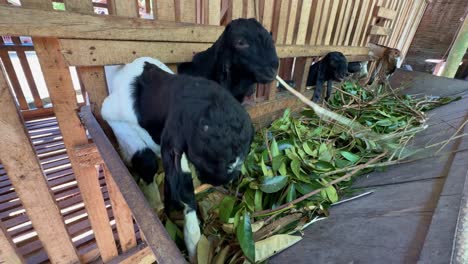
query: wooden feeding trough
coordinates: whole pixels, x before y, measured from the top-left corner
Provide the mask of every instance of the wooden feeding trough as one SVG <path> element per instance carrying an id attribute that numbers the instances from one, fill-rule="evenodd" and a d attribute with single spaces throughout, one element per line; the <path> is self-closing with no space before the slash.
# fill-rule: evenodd
<path id="1" fill-rule="evenodd" d="M 1 124 L 0 129 L 1 190 L 0 197 L 0 259 L 6 263 L 70 263 L 98 261 L 116 263 L 156 262 L 161 263 L 183 263 L 183 257 L 146 201 L 112 145 L 112 134 L 99 112 L 103 99 L 108 95 L 105 66 L 127 63 L 138 57 L 148 56 L 157 58 L 173 67 L 177 63 L 190 61 L 194 53 L 205 49 L 219 37 L 225 24 L 234 19 L 242 17 L 255 17 L 273 34 L 281 60 L 280 75 L 283 79 L 294 79 L 300 92 L 307 93 L 305 85 L 310 63 L 331 51 L 341 51 L 351 61 L 370 60 L 368 42 L 400 49 L 405 55 L 426 5 L 424 0 L 399 1 L 355 0 L 311 1 L 305 0 L 252 0 L 236 1 L 214 0 L 168 0 L 146 1 L 140 11 L 155 19 L 140 19 L 138 1 L 110 0 L 94 3 L 90 0 L 60 0 L 53 3 L 64 3 L 65 11 L 53 10 L 51 0 L 23 0 L 20 7 L 11 6 L 11 1 L 2 0 L 0 4 L 0 36 L 13 36 L 13 44 L 3 43 L 0 48 L 3 69 L 0 75 Z M 277 90 L 275 84 L 258 86 L 254 105 L 247 109 L 258 126 L 266 124 L 288 107 L 297 108 L 302 105 L 295 97 Z M 25 53 L 33 51 L 37 57 L 53 107 L 44 107 Z M 11 60 L 11 53 L 17 54 L 35 103 L 35 109 L 29 107 Z M 71 65 L 77 68 L 82 94 L 89 100 L 85 103 L 78 104 L 70 70 Z M 33 46 L 24 46 L 18 41 L 17 36 L 32 36 Z M 95 15 L 93 10 L 97 7 L 107 9 L 109 15 Z"/>

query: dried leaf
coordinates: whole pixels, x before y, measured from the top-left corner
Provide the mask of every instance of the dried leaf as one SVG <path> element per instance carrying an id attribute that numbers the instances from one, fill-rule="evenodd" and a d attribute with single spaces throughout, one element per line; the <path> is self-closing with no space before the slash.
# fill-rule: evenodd
<path id="1" fill-rule="evenodd" d="M 217 254 L 212 263 L 217 264 L 222 264 L 226 263 L 226 259 L 230 249 L 230 246 L 228 245 L 222 249 L 219 254 Z M 198 262 L 199 264 L 203 264 L 205 262 Z"/>
<path id="2" fill-rule="evenodd" d="M 209 263 L 210 247 L 210 243 L 206 237 L 204 236 L 206 235 L 202 235 L 197 245 L 197 257 L 198 263 Z"/>
<path id="3" fill-rule="evenodd" d="M 272 256 L 295 244 L 301 240 L 302 240 L 302 236 L 298 236 L 279 234 L 281 235 L 275 235 L 255 243 L 255 252 L 256 262 L 261 262 L 266 260 Z"/>

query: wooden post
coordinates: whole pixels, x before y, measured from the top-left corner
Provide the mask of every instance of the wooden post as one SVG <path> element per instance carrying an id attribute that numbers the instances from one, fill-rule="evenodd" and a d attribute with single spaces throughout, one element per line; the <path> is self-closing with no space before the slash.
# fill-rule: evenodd
<path id="1" fill-rule="evenodd" d="M 101 256 L 104 262 L 108 261 L 117 255 L 117 250 L 103 198 L 98 181 L 98 177 L 96 167 L 92 164 L 81 164 L 80 159 L 76 154 L 74 149 L 79 146 L 88 145 L 88 140 L 84 128 L 79 119 L 77 112 L 78 108 L 69 70 L 68 65 L 65 61 L 60 51 L 61 50 L 58 39 L 42 38 L 35 38 L 34 40 L 36 51 L 50 95 L 58 122 L 71 163 L 89 218 Z"/>
<path id="2" fill-rule="evenodd" d="M 464 20 L 463 24 L 459 31 L 456 39 L 448 55 L 444 70 L 441 75 L 452 79 L 455 75 L 459 67 L 459 65 L 468 47 L 468 15 Z"/>
<path id="3" fill-rule="evenodd" d="M 22 263 L 26 263 L 22 256 L 21 255 L 18 251 L 15 244 L 12 242 L 11 238 L 7 233 L 5 228 L 4 228 L 2 223 L 0 223 L 0 259 L 5 263 L 17 264 Z"/>
<path id="4" fill-rule="evenodd" d="M 34 149 L 26 131 L 13 97 L 8 88 L 3 73 L 0 73 L 0 105 L 2 105 L 2 112 L 0 115 L 0 140 L 3 142 L 0 145 L 0 157 L 16 192 L 25 209 L 28 216 L 52 263 L 78 263 L 79 259 L 71 240 L 68 234 L 63 220 L 54 198 L 49 189 L 39 161 L 35 154 Z"/>

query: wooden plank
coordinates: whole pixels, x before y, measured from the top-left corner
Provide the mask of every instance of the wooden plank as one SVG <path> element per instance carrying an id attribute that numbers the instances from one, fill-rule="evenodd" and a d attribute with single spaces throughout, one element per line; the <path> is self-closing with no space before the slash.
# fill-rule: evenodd
<path id="1" fill-rule="evenodd" d="M 406 56 L 406 55 L 411 44 L 415 34 L 424 14 L 427 4 L 425 1 L 421 1 L 419 8 L 416 14 L 417 14 L 413 23 L 413 25 L 404 45 L 401 50 L 401 61 L 403 61 Z"/>
<path id="2" fill-rule="evenodd" d="M 256 4 L 257 0 L 248 0 L 247 8 L 246 13 L 246 18 L 256 18 L 258 21 L 256 10 L 257 9 Z"/>
<path id="3" fill-rule="evenodd" d="M 209 0 L 207 4 L 208 4 L 208 20 L 207 24 L 214 25 L 220 25 L 221 17 L 220 18 L 221 12 L 221 0 Z"/>
<path id="4" fill-rule="evenodd" d="M 392 42 L 394 38 L 395 32 L 397 32 L 396 28 L 397 28 L 400 16 L 403 11 L 402 10 L 405 4 L 405 1 L 399 0 L 398 0 L 396 12 L 396 18 L 391 21 L 390 28 L 392 28 L 392 34 L 388 40 L 385 44 L 388 46 L 392 46 Z"/>
<path id="5" fill-rule="evenodd" d="M 272 30 L 273 20 L 274 4 L 275 6 L 274 0 L 265 0 L 264 3 L 263 14 L 262 25 L 269 31 L 271 31 Z"/>
<path id="6" fill-rule="evenodd" d="M 132 212 L 141 232 L 145 234 L 146 241 L 156 257 L 158 263 L 182 263 L 184 260 L 180 252 L 151 208 L 136 184 L 128 170 L 97 122 L 92 115 L 89 106 L 84 106 L 80 113 L 81 117 L 100 152 L 103 160 L 111 173 L 116 184 Z"/>
<path id="7" fill-rule="evenodd" d="M 193 25 L 182 25 L 179 23 L 160 21 L 153 21 L 138 19 L 130 19 L 123 17 L 91 15 L 58 11 L 46 11 L 31 9 L 8 7 L 2 6 L 0 9 L 0 35 L 10 35 L 14 36 L 29 35 L 40 37 L 52 37 L 78 39 L 104 39 L 127 40 L 172 41 L 214 43 L 224 30 L 223 26 Z M 129 3 L 126 0 L 122 3 Z M 115 9 L 118 11 L 122 9 Z"/>
<path id="8" fill-rule="evenodd" d="M 363 0 L 362 5 L 360 11 L 360 13 L 355 30 L 355 31 L 351 45 L 354 46 L 355 46 L 359 45 L 361 33 L 363 28 L 364 28 L 364 22 L 369 15 L 368 11 L 369 7 L 369 0 Z"/>
<path id="9" fill-rule="evenodd" d="M 108 10 L 110 15 L 118 16 L 123 17 L 128 17 L 137 18 L 139 15 L 137 1 L 135 0 L 107 0 L 108 6 Z M 77 1 L 75 0 L 69 0 L 72 1 Z"/>
<path id="10" fill-rule="evenodd" d="M 298 14 L 298 5 L 299 0 L 291 0 L 290 9 L 289 15 L 287 21 L 286 20 L 287 26 L 286 33 L 285 44 L 292 44 L 293 42 L 293 37 L 295 29 L 297 24 L 296 21 L 296 17 Z"/>
<path id="11" fill-rule="evenodd" d="M 149 247 L 144 245 L 140 245 L 140 246 L 134 248 L 126 253 L 119 256 L 112 260 L 109 264 L 132 264 L 136 263 L 143 264 L 150 264 L 155 262 L 155 258 L 151 251 Z"/>
<path id="12" fill-rule="evenodd" d="M 37 88 L 34 78 L 32 74 L 31 68 L 28 61 L 24 51 L 18 51 L 17 54 L 19 60 L 28 84 L 31 93 L 33 97 L 34 103 L 36 108 L 43 108 L 43 103 L 38 91 Z"/>
<path id="13" fill-rule="evenodd" d="M 7 75 L 15 94 L 16 99 L 18 100 L 19 106 L 21 110 L 25 110 L 29 109 L 29 107 L 22 90 L 17 76 L 7 50 L 4 50 L 0 49 L 0 59 L 1 59 L 3 63 L 3 67 L 6 74 Z"/>
<path id="14" fill-rule="evenodd" d="M 394 20 L 396 18 L 397 12 L 394 10 L 390 9 L 380 6 L 377 10 L 377 17 L 386 18 L 384 19 Z"/>
<path id="15" fill-rule="evenodd" d="M 22 0 L 21 2 L 21 6 L 25 8 L 32 8 L 44 10 L 52 10 L 52 1 L 48 0 Z"/>
<path id="16" fill-rule="evenodd" d="M 350 16 L 351 18 L 353 0 L 348 0 L 345 9 L 344 14 L 345 14 L 343 19 L 342 21 L 342 25 L 340 28 L 339 36 L 336 45 L 344 45 L 347 29 L 350 27 L 350 22 L 349 24 Z"/>
<path id="17" fill-rule="evenodd" d="M 297 35 L 296 44 L 300 45 L 304 45 L 306 42 L 307 29 L 309 26 L 309 21 L 311 10 L 312 5 L 312 1 L 302 1 L 302 5 L 301 10 L 299 23 L 298 28 L 299 26 Z"/>
<path id="18" fill-rule="evenodd" d="M 389 9 L 393 9 L 395 4 L 396 4 L 396 1 L 386 1 L 384 7 Z M 390 28 L 389 27 L 391 21 L 387 19 L 380 19 L 383 20 L 383 24 L 381 21 L 381 25 L 384 27 Z M 389 36 L 379 36 L 378 39 L 378 43 L 383 45 L 385 41 L 388 37 Z"/>
<path id="19" fill-rule="evenodd" d="M 48 187 L 40 164 L 35 154 L 34 149 L 23 124 L 20 113 L 16 107 L 13 97 L 8 88 L 3 73 L 0 73 L 0 101 L 3 113 L 0 117 L 1 129 L 0 137 L 3 142 L 0 146 L 0 158 L 8 174 L 10 180 L 25 209 L 28 216 L 44 247 L 53 263 L 75 263 L 79 261 L 76 251 L 68 234 L 63 220 L 54 198 Z M 41 206 L 37 206 L 37 201 L 41 201 Z"/>
<path id="20" fill-rule="evenodd" d="M 323 3 L 324 1 L 317 1 L 316 6 L 316 10 L 315 8 L 313 23 L 312 22 L 313 27 L 310 28 L 312 28 L 310 40 L 309 44 L 313 45 L 317 44 L 317 37 L 318 35 L 321 18 Z"/>
<path id="21" fill-rule="evenodd" d="M 334 0 L 332 4 L 328 23 L 326 31 L 326 33 L 324 41 L 324 45 L 330 45 L 332 35 L 334 27 L 337 14 L 337 12 L 340 0 Z"/>
<path id="22" fill-rule="evenodd" d="M 63 3 L 64 1 L 66 11 L 72 12 L 87 13 L 94 13 L 94 9 L 91 0 L 64 0 Z"/>
<path id="23" fill-rule="evenodd" d="M 134 227 L 133 222 L 132 214 L 128 206 L 118 188 L 111 174 L 106 166 L 104 164 L 103 168 L 110 199 L 115 220 L 119 238 L 119 241 L 123 252 L 125 252 L 137 245 Z"/>
<path id="24" fill-rule="evenodd" d="M 153 14 L 154 12 L 156 20 L 176 21 L 175 10 L 174 0 L 159 0 L 157 1 L 152 1 L 153 5 Z M 180 21 L 180 17 L 179 16 L 178 21 Z"/>
<path id="25" fill-rule="evenodd" d="M 330 16 L 330 11 L 329 4 L 330 6 L 330 1 L 323 1 L 324 3 L 320 12 L 321 12 L 320 25 L 318 30 L 317 39 L 315 43 L 316 44 L 320 45 L 324 44 L 324 34 L 326 29 L 328 25 L 328 21 Z"/>
<path id="26" fill-rule="evenodd" d="M 277 31 L 276 44 L 284 44 L 285 42 L 287 27 L 287 23 L 288 9 L 290 1 L 284 0 L 279 1 L 281 2 L 276 2 L 278 5 L 279 9 L 278 18 L 277 16 L 278 22 Z"/>
<path id="27" fill-rule="evenodd" d="M 390 28 L 386 28 L 381 26 L 373 25 L 371 28 L 370 34 L 372 35 L 387 36 L 391 34 L 392 30 Z"/>
<path id="28" fill-rule="evenodd" d="M 89 97 L 91 108 L 94 114 L 98 120 L 103 120 L 100 114 L 100 110 L 102 106 L 104 99 L 108 96 L 108 92 L 104 67 L 100 66 L 94 66 L 92 67 L 78 67 L 77 70 L 78 75 L 82 82 Z"/>
<path id="29" fill-rule="evenodd" d="M 26 263 L 22 256 L 21 255 L 18 251 L 10 236 L 7 233 L 6 228 L 4 228 L 2 223 L 0 223 L 0 259 L 5 263 L 19 264 L 20 263 Z"/>
<path id="30" fill-rule="evenodd" d="M 87 145 L 88 139 L 84 129 L 76 113 L 77 109 L 77 105 L 76 98 L 71 79 L 69 68 L 60 52 L 60 46 L 57 39 L 38 38 L 34 38 L 35 47 L 46 83 L 49 89 L 50 96 L 54 106 L 56 116 L 73 170 L 91 223 L 99 250 L 104 261 L 108 261 L 117 255 L 117 250 L 101 192 L 97 175 L 96 167 L 88 164 L 81 164 L 80 157 L 76 156 L 74 149 L 78 146 Z"/>
<path id="31" fill-rule="evenodd" d="M 180 22 L 192 23 L 196 23 L 196 2 L 193 0 L 188 1 L 186 0 L 179 0 L 180 4 Z"/>
<path id="32" fill-rule="evenodd" d="M 354 8 L 352 9 L 352 13 L 349 22 L 349 26 L 346 32 L 346 37 L 345 37 L 343 45 L 351 45 L 351 35 L 354 31 L 355 27 L 354 26 L 357 15 L 357 12 L 360 6 L 360 4 L 362 0 L 355 0 L 354 4 Z"/>
<path id="33" fill-rule="evenodd" d="M 375 24 L 376 17 L 374 15 L 374 10 L 376 7 L 376 1 L 378 0 L 371 0 L 370 6 L 368 12 L 368 14 L 363 26 L 363 31 L 362 36 L 358 44 L 361 46 L 366 46 L 369 38 L 370 36 L 370 26 L 371 24 Z"/>
<path id="34" fill-rule="evenodd" d="M 191 60 L 194 52 L 203 51 L 211 45 L 205 44 L 194 44 L 187 43 L 183 45 L 174 45 L 170 43 L 118 41 L 68 40 L 60 40 L 62 47 L 62 51 L 66 60 L 70 65 L 79 66 L 98 66 L 116 64 L 128 63 L 132 61 L 136 58 L 145 56 L 156 57 L 165 63 L 174 63 Z M 280 58 L 288 58 L 300 56 L 314 56 L 321 55 L 325 52 L 329 52 L 334 50 L 342 52 L 346 55 L 366 55 L 369 49 L 364 47 L 328 46 L 290 45 L 277 45 L 276 49 L 277 53 Z M 92 55 L 88 52 L 91 46 L 93 49 Z M 114 50 L 120 50 L 117 55 Z"/>
<path id="35" fill-rule="evenodd" d="M 233 20 L 234 20 L 242 17 L 243 3 L 242 1 L 238 0 L 230 0 L 230 9 L 227 11 L 232 13 L 231 18 Z"/>

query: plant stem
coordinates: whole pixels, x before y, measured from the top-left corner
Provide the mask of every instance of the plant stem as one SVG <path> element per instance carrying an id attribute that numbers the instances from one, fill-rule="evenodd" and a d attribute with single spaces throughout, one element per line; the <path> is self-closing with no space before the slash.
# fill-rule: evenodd
<path id="1" fill-rule="evenodd" d="M 253 217 L 255 217 L 263 215 L 272 213 L 292 206 L 318 193 L 322 190 L 334 184 L 336 184 L 349 178 L 356 174 L 356 173 L 362 169 L 367 167 L 371 164 L 376 162 L 384 157 L 387 153 L 386 151 L 378 156 L 370 160 L 366 163 L 355 167 L 354 170 L 347 174 L 326 184 L 324 187 L 313 191 L 288 203 L 282 205 L 273 209 L 259 211 L 253 213 Z"/>

